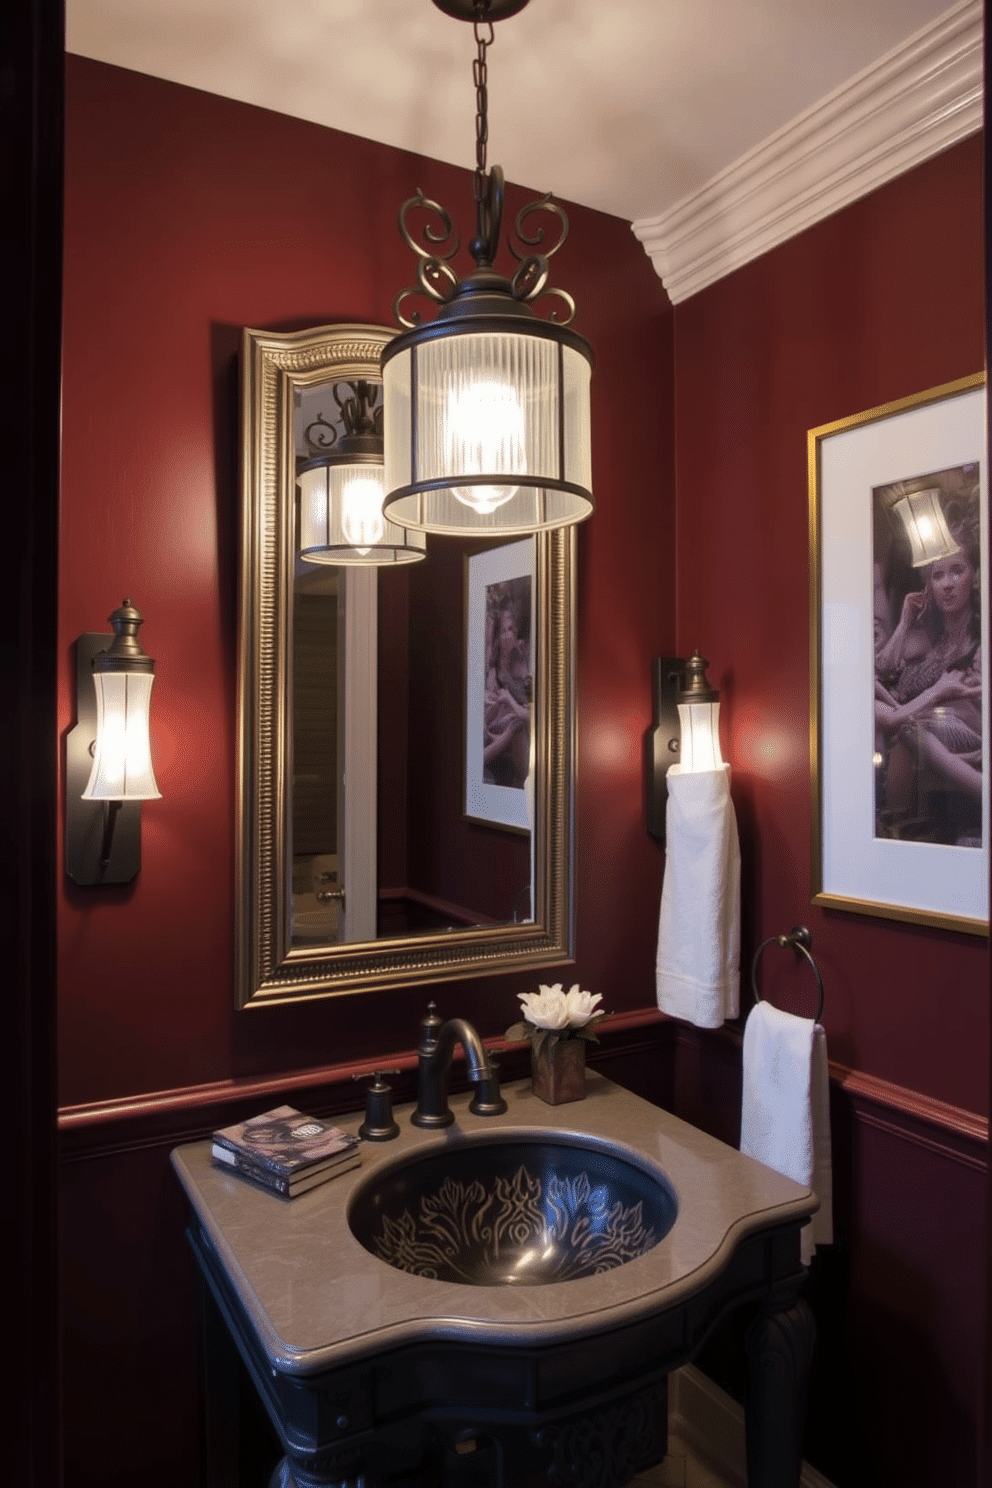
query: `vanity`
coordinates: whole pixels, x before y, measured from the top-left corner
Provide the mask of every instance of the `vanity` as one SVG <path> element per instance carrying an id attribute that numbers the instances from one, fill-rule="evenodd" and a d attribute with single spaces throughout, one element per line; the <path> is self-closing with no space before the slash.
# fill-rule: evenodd
<path id="1" fill-rule="evenodd" d="M 592 1072 L 585 1101 L 547 1107 L 524 1081 L 507 1086 L 502 1114 L 475 1116 L 467 1094 L 450 1099 L 455 1122 L 439 1131 L 412 1126 L 409 1107 L 397 1110 L 398 1138 L 362 1145 L 363 1165 L 286 1203 L 213 1164 L 208 1141 L 177 1148 L 171 1159 L 189 1202 L 188 1236 L 202 1281 L 210 1484 L 231 1483 L 229 1458 L 240 1357 L 286 1452 L 271 1481 L 285 1488 L 506 1488 L 546 1483 L 586 1488 L 618 1488 L 666 1455 L 666 1374 L 692 1358 L 717 1320 L 731 1309 L 748 1308 L 748 1471 L 751 1488 L 798 1488 L 806 1376 L 813 1347 L 813 1318 L 801 1297 L 800 1228 L 816 1208 L 816 1195 Z M 546 1180 L 554 1189 L 558 1227 L 545 1221 L 544 1270 L 523 1218 Z M 553 1240 L 566 1232 L 583 1240 L 585 1264 L 554 1270 Z M 494 1249 L 515 1231 L 518 1244 L 508 1267 L 491 1270 Z M 456 1257 L 444 1280 L 436 1264 L 438 1246 Z"/>

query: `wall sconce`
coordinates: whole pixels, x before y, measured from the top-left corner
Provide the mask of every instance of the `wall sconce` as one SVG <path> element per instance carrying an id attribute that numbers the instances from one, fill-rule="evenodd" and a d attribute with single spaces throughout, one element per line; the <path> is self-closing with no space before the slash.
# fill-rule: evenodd
<path id="1" fill-rule="evenodd" d="M 399 291 L 393 309 L 403 330 L 382 353 L 385 412 L 386 513 L 399 524 L 420 531 L 457 535 L 520 534 L 573 525 L 593 512 L 590 437 L 591 348 L 570 326 L 576 307 L 568 293 L 548 286 L 549 260 L 567 238 L 568 220 L 562 208 L 545 197 L 522 208 L 507 246 L 520 263 L 511 279 L 495 270 L 503 211 L 503 173 L 497 165 L 487 172 L 487 49 L 493 39 L 493 23 L 521 11 L 528 0 L 433 0 L 444 13 L 473 23 L 478 53 L 473 68 L 476 91 L 476 231 L 469 246 L 476 267 L 460 282 L 450 264 L 460 245 L 447 210 L 419 192 L 400 207 L 400 232 L 418 259 L 417 286 Z M 433 320 L 421 324 L 419 313 L 403 314 L 399 306 L 411 295 L 424 295 L 440 306 Z M 536 318 L 529 302 L 551 294 L 565 307 L 562 320 Z M 532 215 L 547 212 L 556 220 L 557 240 L 546 244 L 544 227 L 532 227 Z M 411 212 L 435 214 L 422 228 L 423 243 L 417 242 L 406 221 Z"/>
<path id="2" fill-rule="evenodd" d="M 715 770 L 724 767 L 719 740 L 719 692 L 711 687 L 706 676 L 707 660 L 696 650 L 689 659 L 674 657 L 655 658 L 653 666 L 653 724 L 646 737 L 647 829 L 663 845 L 666 839 L 667 773 L 672 764 L 679 763 L 683 773 Z"/>
<path id="3" fill-rule="evenodd" d="M 381 566 L 414 562 L 426 556 L 425 534 L 403 528 L 383 516 L 384 484 L 382 418 L 378 384 L 362 380 L 344 384 L 352 395 L 341 399 L 338 383 L 332 386 L 333 395 L 341 414 L 344 433 L 339 436 L 336 427 L 319 415 L 304 431 L 311 456 L 297 463 L 297 478 L 300 491 L 300 557 L 309 563 L 330 565 Z"/>
<path id="4" fill-rule="evenodd" d="M 109 647 L 106 634 L 87 633 L 77 638 L 77 723 L 67 736 L 65 849 L 67 874 L 79 885 L 126 883 L 140 871 L 140 801 L 161 798 L 152 767 L 149 744 L 149 708 L 155 661 L 143 650 L 136 634 L 144 618 L 127 598 L 109 617 L 114 633 Z"/>
<path id="5" fill-rule="evenodd" d="M 893 510 L 900 519 L 910 543 L 912 567 L 920 567 L 959 551 L 959 546 L 950 532 L 940 500 L 940 488 L 931 488 L 901 495 L 893 504 Z"/>

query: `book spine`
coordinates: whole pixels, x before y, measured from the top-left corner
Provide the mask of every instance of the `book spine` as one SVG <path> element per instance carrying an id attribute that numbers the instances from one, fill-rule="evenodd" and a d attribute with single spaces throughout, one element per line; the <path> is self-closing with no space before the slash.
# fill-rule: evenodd
<path id="1" fill-rule="evenodd" d="M 230 1148 L 215 1141 L 212 1148 L 212 1156 L 223 1165 L 250 1178 L 274 1192 L 289 1197 L 291 1188 L 291 1179 L 256 1161 L 247 1157 L 236 1149 Z"/>
<path id="2" fill-rule="evenodd" d="M 291 1179 L 316 1169 L 322 1165 L 345 1159 L 359 1148 L 358 1140 L 342 1139 L 340 1146 L 315 1158 L 303 1154 L 291 1164 L 282 1159 L 269 1156 L 263 1151 L 250 1149 L 218 1132 L 212 1138 L 214 1155 L 223 1159 L 217 1149 L 221 1149 L 239 1159 L 254 1170 L 271 1175 L 273 1179 Z"/>
<path id="3" fill-rule="evenodd" d="M 237 1152 L 214 1143 L 212 1153 L 215 1161 L 258 1184 L 271 1192 L 289 1198 L 332 1179 L 339 1174 L 361 1165 L 360 1154 L 356 1148 L 346 1155 L 347 1160 L 341 1163 L 334 1163 L 311 1174 L 306 1173 L 289 1178 L 276 1175 Z"/>

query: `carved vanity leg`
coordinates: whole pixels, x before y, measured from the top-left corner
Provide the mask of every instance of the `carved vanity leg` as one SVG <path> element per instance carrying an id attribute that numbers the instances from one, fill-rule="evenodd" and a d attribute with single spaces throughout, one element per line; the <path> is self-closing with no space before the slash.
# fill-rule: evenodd
<path id="1" fill-rule="evenodd" d="M 786 1291 L 772 1292 L 746 1330 L 745 1344 L 749 1370 L 749 1391 L 745 1410 L 747 1474 L 748 1488 L 799 1488 L 809 1369 L 814 1349 L 816 1329 L 813 1314 L 805 1300 L 797 1297 L 795 1284 Z"/>

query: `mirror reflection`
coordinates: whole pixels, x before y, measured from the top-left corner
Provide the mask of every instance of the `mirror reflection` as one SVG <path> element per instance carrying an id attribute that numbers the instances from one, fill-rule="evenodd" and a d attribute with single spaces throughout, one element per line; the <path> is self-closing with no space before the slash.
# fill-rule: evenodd
<path id="1" fill-rule="evenodd" d="M 344 534 L 327 512 L 333 457 L 354 454 L 355 437 L 373 433 L 381 396 L 377 355 L 391 332 L 347 325 L 285 335 L 245 331 L 241 682 L 242 824 L 239 1003 L 318 996 L 388 982 L 434 979 L 566 959 L 571 943 L 572 647 L 572 537 L 568 531 L 518 539 L 423 538 L 400 529 L 378 533 L 373 518 Z"/>

